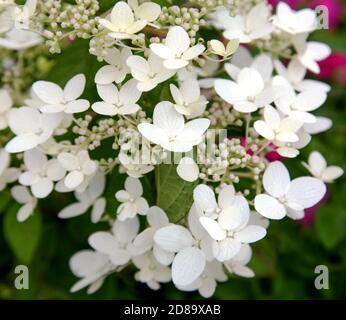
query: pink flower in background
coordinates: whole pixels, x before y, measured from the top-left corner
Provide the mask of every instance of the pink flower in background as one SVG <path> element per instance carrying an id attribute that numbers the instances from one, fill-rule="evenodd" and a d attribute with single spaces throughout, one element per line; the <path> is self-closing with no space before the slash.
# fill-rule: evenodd
<path id="1" fill-rule="evenodd" d="M 342 5 L 340 0 L 308 0 L 307 3 L 308 3 L 308 7 L 312 8 L 316 8 L 319 5 L 323 5 L 327 7 L 328 8 L 329 16 L 329 28 L 331 29 L 335 29 L 341 20 L 342 16 Z"/>
<path id="2" fill-rule="evenodd" d="M 274 146 L 276 145 L 270 144 L 270 146 L 272 149 L 272 151 L 270 151 L 265 155 L 266 159 L 270 162 L 276 161 L 280 161 L 284 158 L 275 151 L 275 149 L 278 147 Z M 241 137 L 241 146 L 246 147 L 246 139 L 245 137 Z M 253 155 L 254 154 L 253 150 L 249 149 L 248 148 L 247 152 L 249 155 Z"/>
<path id="3" fill-rule="evenodd" d="M 334 52 L 329 57 L 324 60 L 319 62 L 319 63 L 321 70 L 319 77 L 323 80 L 333 78 L 340 82 L 341 84 L 346 85 L 346 54 L 342 53 Z"/>

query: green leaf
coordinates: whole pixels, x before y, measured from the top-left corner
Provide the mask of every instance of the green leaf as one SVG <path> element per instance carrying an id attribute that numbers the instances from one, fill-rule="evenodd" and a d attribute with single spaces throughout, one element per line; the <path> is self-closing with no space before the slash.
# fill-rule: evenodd
<path id="1" fill-rule="evenodd" d="M 41 217 L 39 213 L 35 212 L 30 218 L 25 221 L 21 223 L 17 221 L 16 215 L 20 206 L 14 204 L 11 209 L 6 212 L 4 219 L 4 236 L 6 241 L 16 257 L 19 261 L 26 264 L 30 264 L 34 255 L 40 239 L 41 233 Z"/>
<path id="2" fill-rule="evenodd" d="M 182 219 L 188 212 L 192 204 L 193 198 L 193 189 L 197 183 L 190 183 L 185 181 L 180 178 L 176 172 L 176 165 L 162 164 L 157 166 L 155 170 L 156 180 L 157 196 L 156 204 L 161 208 L 167 213 L 171 221 L 176 222 Z"/>
<path id="3" fill-rule="evenodd" d="M 4 190 L 0 192 L 0 214 L 3 213 L 9 203 L 12 198 L 12 197 L 9 191 L 5 190 Z"/>
<path id="4" fill-rule="evenodd" d="M 345 228 L 346 222 L 346 211 L 344 206 L 333 203 L 329 205 L 326 205 L 320 209 L 317 215 L 316 224 L 316 229 L 319 237 L 326 249 L 332 249 L 342 241 L 346 238 Z"/>
<path id="5" fill-rule="evenodd" d="M 78 39 L 73 43 L 62 51 L 62 53 L 56 57 L 55 64 L 47 76 L 46 80 L 54 82 L 63 87 L 69 79 L 82 72 L 86 77 L 86 87 L 84 91 L 83 97 L 89 100 L 94 101 L 98 99 L 94 78 L 97 71 L 102 65 L 102 63 L 98 62 L 96 57 L 89 54 L 89 41 Z"/>

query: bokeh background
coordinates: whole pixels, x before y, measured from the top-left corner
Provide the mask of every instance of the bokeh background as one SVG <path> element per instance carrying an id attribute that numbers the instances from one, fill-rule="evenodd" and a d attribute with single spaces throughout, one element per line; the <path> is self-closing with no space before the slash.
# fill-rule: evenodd
<path id="1" fill-rule="evenodd" d="M 56 216 L 57 210 L 70 200 L 56 196 L 41 204 L 40 212 L 21 225 L 14 218 L 19 206 L 11 199 L 9 191 L 5 191 L 0 194 L 0 299 L 143 299 L 147 298 L 162 299 L 199 299 L 198 293 L 184 293 L 175 289 L 173 285 L 163 285 L 161 290 L 155 292 L 133 280 L 133 270 L 128 270 L 108 277 L 103 286 L 96 294 L 89 296 L 83 291 L 75 294 L 69 293 L 69 289 L 77 279 L 71 273 L 68 266 L 69 257 L 77 251 L 86 247 L 89 234 L 106 226 L 95 226 L 91 224 L 89 214 L 66 221 L 59 220 Z M 254 245 L 254 256 L 250 265 L 256 272 L 255 279 L 244 279 L 232 276 L 229 281 L 218 285 L 214 298 L 221 299 L 346 299 L 346 181 L 343 177 L 328 187 L 328 194 L 322 203 L 308 211 L 305 219 L 299 223 L 289 219 L 272 222 L 267 237 Z M 288 2 L 293 8 L 306 7 L 314 7 L 320 4 L 328 6 L 330 29 L 317 31 L 312 37 L 313 40 L 325 42 L 331 46 L 333 54 L 320 64 L 322 70 L 319 78 L 331 84 L 332 88 L 327 102 L 317 113 L 331 118 L 334 124 L 331 130 L 313 137 L 312 141 L 299 158 L 305 161 L 311 151 L 318 150 L 326 157 L 328 163 L 345 167 L 346 149 L 346 0 L 293 0 Z M 87 56 L 88 44 L 80 39 L 62 53 L 53 63 L 48 60 L 34 62 L 49 65 L 51 69 L 46 78 L 63 83 L 71 76 L 80 71 L 91 75 L 99 66 L 94 57 Z M 13 283 L 15 276 L 13 270 L 18 263 L 28 265 L 30 272 L 30 290 L 15 290 Z M 315 269 L 319 265 L 326 265 L 329 269 L 329 290 L 317 290 L 314 285 Z M 293 176 L 308 174 L 299 161 L 285 161 Z M 117 184 L 121 185 L 121 180 L 114 184 L 115 190 Z M 113 198 L 114 192 L 110 191 L 109 196 Z M 54 208 L 54 203 L 59 203 L 58 208 Z M 279 1 L 269 1 L 274 5 Z"/>

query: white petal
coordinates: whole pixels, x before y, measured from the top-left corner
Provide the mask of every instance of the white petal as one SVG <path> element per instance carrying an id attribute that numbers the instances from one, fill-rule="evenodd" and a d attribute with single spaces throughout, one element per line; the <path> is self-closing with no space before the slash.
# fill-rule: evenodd
<path id="1" fill-rule="evenodd" d="M 261 194 L 256 196 L 255 201 L 255 208 L 259 214 L 260 213 L 263 216 L 270 219 L 279 220 L 283 218 L 286 214 L 286 210 L 285 208 L 279 201 L 272 197 L 265 194 Z"/>
<path id="2" fill-rule="evenodd" d="M 76 170 L 74 171 L 73 171 L 68 174 L 67 175 L 64 180 L 65 185 L 70 189 L 74 189 L 78 187 L 84 180 L 84 176 L 82 172 L 77 170 Z"/>
<path id="3" fill-rule="evenodd" d="M 136 198 L 140 197 L 143 193 L 143 188 L 141 183 L 139 179 L 137 178 L 128 177 L 125 182 L 125 188 L 132 198 Z"/>
<path id="4" fill-rule="evenodd" d="M 156 206 L 154 206 L 150 208 L 147 214 L 147 218 L 149 225 L 157 229 L 168 225 L 169 223 L 168 217 L 162 209 Z"/>
<path id="5" fill-rule="evenodd" d="M 15 137 L 10 140 L 7 144 L 5 148 L 8 153 L 16 153 L 25 151 L 36 147 L 39 143 L 39 137 L 34 134 L 28 133 L 26 134 L 22 134 Z"/>
<path id="6" fill-rule="evenodd" d="M 324 170 L 321 177 L 323 181 L 328 182 L 326 183 L 332 182 L 336 179 L 340 177 L 344 174 L 344 170 L 340 167 L 334 166 L 330 166 Z"/>
<path id="7" fill-rule="evenodd" d="M 321 174 L 327 167 L 327 163 L 325 159 L 320 152 L 316 151 L 313 151 L 309 156 L 308 162 L 310 166 L 313 170 L 315 172 L 318 174 Z"/>
<path id="8" fill-rule="evenodd" d="M 180 59 L 168 59 L 163 62 L 164 67 L 170 70 L 177 70 L 186 67 L 188 65 L 188 61 Z"/>
<path id="9" fill-rule="evenodd" d="M 153 121 L 154 125 L 159 127 L 163 129 L 169 135 L 175 135 L 183 130 L 184 126 L 184 117 L 175 110 L 171 102 L 161 102 L 155 106 L 153 117 Z"/>
<path id="10" fill-rule="evenodd" d="M 134 17 L 133 13 L 131 9 L 127 3 L 123 1 L 120 1 L 115 4 L 111 12 L 111 22 L 115 25 L 120 29 L 123 30 L 127 30 L 134 22 Z"/>
<path id="11" fill-rule="evenodd" d="M 156 20 L 160 14 L 161 12 L 161 7 L 157 4 L 153 2 L 145 2 L 141 4 L 135 12 L 136 15 L 139 19 L 149 21 L 147 22 L 152 22 Z"/>
<path id="12" fill-rule="evenodd" d="M 181 226 L 177 225 L 171 225 L 160 229 L 155 233 L 154 240 L 161 248 L 167 251 L 172 252 L 177 252 L 183 249 L 192 245 L 193 243 L 193 239 L 190 232 L 185 228 Z"/>
<path id="13" fill-rule="evenodd" d="M 104 102 L 111 104 L 117 104 L 119 101 L 119 92 L 117 88 L 114 84 L 109 84 L 107 85 L 97 85 L 97 90 L 99 95 Z"/>
<path id="14" fill-rule="evenodd" d="M 190 46 L 190 38 L 187 32 L 182 27 L 178 26 L 175 26 L 170 28 L 165 40 L 165 45 L 172 50 L 175 54 L 179 55 L 185 52 Z"/>
<path id="15" fill-rule="evenodd" d="M 260 74 L 256 69 L 250 68 L 245 68 L 240 71 L 237 80 L 238 85 L 242 88 L 243 92 L 246 92 L 247 97 L 254 97 L 258 95 L 263 89 L 264 87 L 264 83 L 263 79 Z"/>
<path id="16" fill-rule="evenodd" d="M 111 65 L 108 65 L 101 67 L 97 72 L 95 76 L 95 83 L 101 85 L 106 85 L 110 84 L 115 81 L 115 80 L 117 77 L 117 73 L 119 73 L 119 70 L 115 67 Z"/>
<path id="17" fill-rule="evenodd" d="M 177 172 L 180 177 L 184 180 L 190 182 L 196 181 L 199 177 L 199 168 L 198 166 L 192 158 L 188 157 L 183 157 L 180 161 L 177 167 Z"/>
<path id="18" fill-rule="evenodd" d="M 229 80 L 217 79 L 214 84 L 216 93 L 224 100 L 230 104 L 232 104 L 236 101 L 247 99 L 245 94 L 238 84 L 234 82 Z"/>
<path id="19" fill-rule="evenodd" d="M 213 191 L 209 186 L 200 184 L 202 185 L 199 185 L 194 189 L 193 196 L 197 209 L 204 211 L 215 210 L 217 207 L 217 205 L 214 192 Z"/>
<path id="20" fill-rule="evenodd" d="M 76 156 L 66 152 L 63 152 L 58 155 L 58 159 L 59 163 L 67 170 L 70 171 L 76 170 L 79 166 L 79 162 L 77 157 Z"/>
<path id="21" fill-rule="evenodd" d="M 53 191 L 54 185 L 52 181 L 47 178 L 41 178 L 40 180 L 32 185 L 31 186 L 31 190 L 32 192 L 35 197 L 41 199 L 41 198 L 45 198 Z"/>
<path id="22" fill-rule="evenodd" d="M 150 45 L 150 50 L 151 48 L 152 52 L 158 56 L 163 59 L 174 59 L 174 52 L 169 48 L 165 45 L 161 44 L 155 44 L 155 43 Z"/>
<path id="23" fill-rule="evenodd" d="M 193 247 L 189 247 L 182 250 L 177 254 L 173 261 L 172 268 L 172 280 L 175 285 L 179 286 L 183 286 L 191 284 L 194 281 L 201 275 L 205 267 L 206 260 L 203 252 L 199 249 Z"/>
<path id="24" fill-rule="evenodd" d="M 28 203 L 21 207 L 17 213 L 17 218 L 18 222 L 23 222 L 27 219 L 32 215 L 35 208 L 35 205 L 32 203 Z"/>
<path id="25" fill-rule="evenodd" d="M 220 226 L 217 221 L 207 217 L 201 217 L 200 220 L 200 222 L 202 225 L 212 238 L 219 241 L 225 239 L 226 235 L 226 231 L 220 227 Z"/>
<path id="26" fill-rule="evenodd" d="M 238 241 L 230 238 L 227 238 L 222 241 L 218 242 L 218 243 L 215 250 L 216 258 L 217 260 L 223 262 L 229 260 L 233 257 L 240 251 L 241 247 L 241 242 Z"/>
<path id="27" fill-rule="evenodd" d="M 83 214 L 88 210 L 89 206 L 87 203 L 81 203 L 77 202 L 70 205 L 69 205 L 62 210 L 58 213 L 58 217 L 62 219 L 70 218 L 78 216 Z"/>
<path id="28" fill-rule="evenodd" d="M 158 262 L 165 266 L 167 266 L 171 264 L 173 260 L 175 255 L 173 252 L 169 252 L 162 249 L 161 248 L 159 245 L 155 244 L 154 243 L 153 250 L 153 254 Z"/>
<path id="29" fill-rule="evenodd" d="M 118 114 L 119 109 L 114 105 L 109 103 L 101 102 L 97 102 L 92 105 L 92 109 L 97 113 L 102 115 L 113 116 L 117 114 Z"/>
<path id="30" fill-rule="evenodd" d="M 88 241 L 91 247 L 100 252 L 106 254 L 112 254 L 113 251 L 117 250 L 118 247 L 115 238 L 109 232 L 105 232 L 102 231 L 94 233 L 89 237 Z"/>
<path id="31" fill-rule="evenodd" d="M 89 101 L 84 99 L 80 99 L 78 100 L 72 101 L 68 103 L 64 111 L 65 113 L 70 114 L 83 112 L 89 109 L 90 105 Z"/>
<path id="32" fill-rule="evenodd" d="M 85 78 L 84 74 L 77 74 L 77 75 L 70 79 L 67 83 L 64 88 L 64 96 L 67 101 L 71 101 L 75 100 L 81 96 L 84 90 L 86 82 L 86 78 Z"/>
<path id="33" fill-rule="evenodd" d="M 32 88 L 37 97 L 44 102 L 48 104 L 59 104 L 64 101 L 64 94 L 62 89 L 57 85 L 51 82 L 43 81 L 38 81 L 34 83 Z"/>
<path id="34" fill-rule="evenodd" d="M 91 220 L 94 224 L 95 223 L 99 222 L 101 218 L 105 211 L 106 206 L 106 202 L 105 198 L 100 198 L 96 200 L 93 206 L 91 214 Z"/>
<path id="35" fill-rule="evenodd" d="M 205 49 L 204 45 L 200 44 L 198 44 L 190 48 L 184 52 L 181 58 L 185 60 L 192 60 L 198 57 Z"/>
<path id="36" fill-rule="evenodd" d="M 254 123 L 254 128 L 258 134 L 269 140 L 273 140 L 275 138 L 275 134 L 273 130 L 268 126 L 267 122 L 261 121 L 263 120 L 259 120 Z"/>
<path id="37" fill-rule="evenodd" d="M 285 194 L 289 187 L 290 182 L 290 178 L 289 173 L 286 167 L 279 161 L 274 162 L 270 163 L 265 172 L 263 178 L 263 184 L 264 188 L 268 193 L 274 197 L 279 197 Z"/>
<path id="38" fill-rule="evenodd" d="M 239 231 L 235 234 L 235 239 L 243 243 L 252 243 L 257 241 L 260 240 L 265 237 L 266 233 L 266 229 L 260 226 L 250 225 L 248 225 L 243 229 Z"/>
<path id="39" fill-rule="evenodd" d="M 326 192 L 326 187 L 324 183 L 318 179 L 310 177 L 302 177 L 295 179 L 291 182 L 290 187 L 286 195 L 287 203 L 292 203 L 301 206 L 301 209 L 310 208 L 316 204 L 322 199 Z"/>

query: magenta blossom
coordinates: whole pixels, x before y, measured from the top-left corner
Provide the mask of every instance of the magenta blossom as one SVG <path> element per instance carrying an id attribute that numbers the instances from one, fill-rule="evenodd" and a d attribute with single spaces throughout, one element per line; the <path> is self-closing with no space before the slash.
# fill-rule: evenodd
<path id="1" fill-rule="evenodd" d="M 321 70 L 321 71 L 319 76 L 321 80 L 330 79 L 334 78 L 335 79 L 339 82 L 344 85 L 346 85 L 346 54 L 335 52 L 329 56 L 329 57 L 324 60 L 319 62 L 319 63 Z"/>

